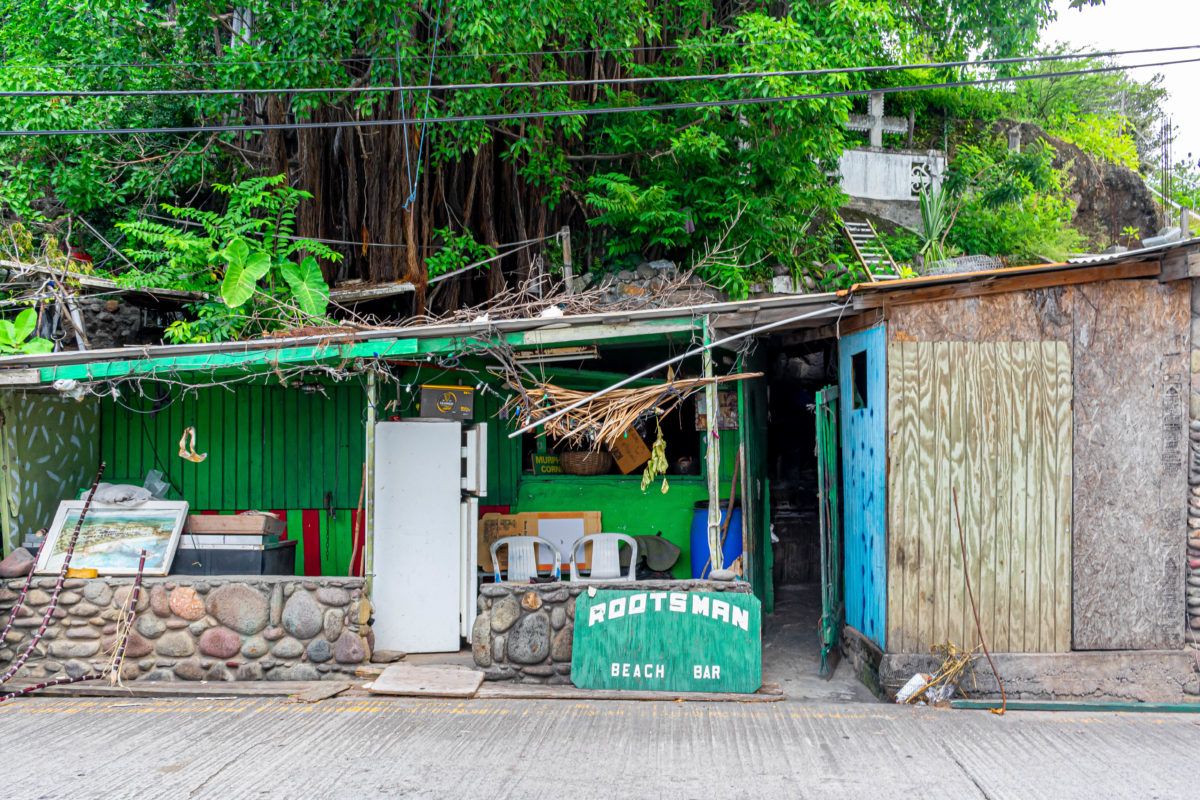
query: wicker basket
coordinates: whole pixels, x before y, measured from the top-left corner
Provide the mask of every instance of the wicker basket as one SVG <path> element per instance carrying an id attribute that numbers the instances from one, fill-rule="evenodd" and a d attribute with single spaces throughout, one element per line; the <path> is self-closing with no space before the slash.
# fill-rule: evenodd
<path id="1" fill-rule="evenodd" d="M 613 462 L 612 456 L 608 452 L 600 451 L 568 451 L 560 454 L 563 471 L 568 474 L 577 475 L 596 475 L 607 474 L 611 469 Z"/>

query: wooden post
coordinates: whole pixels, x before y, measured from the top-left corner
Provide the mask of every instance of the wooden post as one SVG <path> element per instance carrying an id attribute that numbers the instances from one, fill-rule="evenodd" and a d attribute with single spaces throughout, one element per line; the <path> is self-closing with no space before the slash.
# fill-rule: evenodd
<path id="1" fill-rule="evenodd" d="M 724 568 L 719 529 L 721 518 L 721 510 L 719 492 L 720 447 L 718 417 L 719 410 L 717 386 L 710 380 L 705 387 L 706 419 L 706 432 L 705 430 L 707 484 L 709 505 L 707 519 L 707 535 L 711 559 L 710 571 Z M 703 371 L 705 379 L 712 379 L 713 373 L 712 349 L 708 348 L 703 351 L 702 358 Z M 710 319 L 706 316 L 704 320 L 704 344 L 707 348 L 711 341 Z"/>
<path id="2" fill-rule="evenodd" d="M 378 393 L 375 372 L 369 371 L 367 377 L 367 399 L 365 439 L 365 461 L 366 461 L 364 502 L 365 528 L 361 569 L 365 578 L 365 594 L 369 597 L 373 584 L 373 538 L 375 529 L 374 522 L 374 504 L 373 497 L 375 466 L 375 439 L 376 405 Z"/>
<path id="3" fill-rule="evenodd" d="M 573 284 L 573 270 L 571 246 L 570 231 L 569 227 L 565 226 L 560 230 L 559 237 L 563 250 L 563 275 L 566 293 L 570 295 L 574 293 Z"/>

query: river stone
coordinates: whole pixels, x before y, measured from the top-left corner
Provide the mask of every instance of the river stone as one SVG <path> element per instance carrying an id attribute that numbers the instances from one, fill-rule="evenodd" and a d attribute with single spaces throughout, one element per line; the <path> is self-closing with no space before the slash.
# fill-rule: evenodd
<path id="1" fill-rule="evenodd" d="M 205 672 L 204 679 L 209 682 L 221 682 L 230 681 L 234 680 L 233 676 L 223 663 L 214 665 Z"/>
<path id="2" fill-rule="evenodd" d="M 262 636 L 269 641 L 276 641 L 284 636 L 284 631 L 278 627 L 269 627 L 263 631 Z"/>
<path id="3" fill-rule="evenodd" d="M 135 625 L 137 631 L 148 638 L 155 638 L 162 634 L 166 628 L 164 621 L 153 614 L 141 614 L 136 618 Z"/>
<path id="4" fill-rule="evenodd" d="M 200 653 L 217 658 L 231 658 L 241 650 L 242 644 L 241 637 L 236 633 L 225 628 L 215 627 L 204 631 L 199 638 Z"/>
<path id="5" fill-rule="evenodd" d="M 283 659 L 298 658 L 304 651 L 304 647 L 302 643 L 293 638 L 288 637 L 282 639 L 275 644 L 271 651 L 272 656 Z"/>
<path id="6" fill-rule="evenodd" d="M 165 624 L 168 629 L 174 630 L 190 628 L 191 623 L 185 620 L 174 618 L 166 620 Z"/>
<path id="7" fill-rule="evenodd" d="M 154 644 L 135 630 L 131 630 L 127 635 L 124 657 L 130 659 L 138 659 L 148 655 L 153 651 Z M 116 636 L 104 636 L 100 642 L 101 651 L 105 654 L 112 654 L 116 645 Z"/>
<path id="8" fill-rule="evenodd" d="M 528 591 L 523 594 L 520 603 L 522 607 L 529 611 L 535 611 L 542 607 L 542 599 L 539 594 L 533 591 Z"/>
<path id="9" fill-rule="evenodd" d="M 502 634 L 496 636 L 492 645 L 492 657 L 495 662 L 503 662 L 505 655 L 505 636 Z"/>
<path id="10" fill-rule="evenodd" d="M 320 673 L 313 667 L 306 664 L 299 664 L 289 668 L 286 672 L 285 679 L 293 681 L 316 681 L 321 679 Z"/>
<path id="11" fill-rule="evenodd" d="M 517 623 L 507 637 L 507 648 L 508 660 L 520 664 L 536 664 L 545 660 L 550 651 L 550 631 L 548 614 L 540 611 L 526 616 Z"/>
<path id="12" fill-rule="evenodd" d="M 573 635 L 573 625 L 569 625 L 556 633 L 552 641 L 550 653 L 552 660 L 558 662 L 569 662 L 572 657 Z"/>
<path id="13" fill-rule="evenodd" d="M 194 636 L 199 636 L 206 630 L 211 627 L 212 627 L 207 620 L 200 620 L 188 624 L 187 629 Z"/>
<path id="14" fill-rule="evenodd" d="M 323 617 L 321 609 L 310 594 L 306 592 L 296 592 L 289 598 L 284 607 L 281 620 L 282 626 L 289 634 L 300 639 L 309 639 L 315 636 L 323 629 Z"/>
<path id="15" fill-rule="evenodd" d="M 101 633 L 90 627 L 73 627 L 66 630 L 66 638 L 75 639 L 100 639 Z M 115 623 L 114 628 L 115 631 Z"/>
<path id="16" fill-rule="evenodd" d="M 485 583 L 480 588 L 480 593 L 486 597 L 498 598 L 511 595 L 507 587 L 493 583 Z"/>
<path id="17" fill-rule="evenodd" d="M 97 654 L 100 649 L 100 643 L 96 641 L 63 640 L 52 642 L 49 646 L 48 651 L 50 655 L 56 658 L 70 659 L 75 658 L 87 658 Z"/>
<path id="18" fill-rule="evenodd" d="M 175 680 L 174 673 L 168 668 L 157 668 L 149 672 L 139 678 L 140 681 L 153 682 L 169 682 Z"/>
<path id="19" fill-rule="evenodd" d="M 548 677 L 555 674 L 554 666 L 541 664 L 542 665 L 533 665 L 527 666 L 522 669 L 523 674 L 532 676 L 543 677 Z"/>
<path id="20" fill-rule="evenodd" d="M 576 597 L 573 596 L 567 601 L 566 606 L 566 613 L 569 619 L 574 620 L 575 615 Z"/>
<path id="21" fill-rule="evenodd" d="M 168 593 L 162 585 L 154 585 L 150 590 L 150 605 L 151 609 L 157 616 L 164 617 L 170 616 L 171 612 Z"/>
<path id="22" fill-rule="evenodd" d="M 59 595 L 58 602 L 58 606 L 68 606 L 73 605 L 81 601 L 81 596 L 79 593 L 72 591 L 64 591 Z"/>
<path id="23" fill-rule="evenodd" d="M 560 603 L 566 601 L 570 597 L 566 587 L 560 587 L 554 590 L 542 593 L 542 600 L 546 603 Z"/>
<path id="24" fill-rule="evenodd" d="M 241 664 L 237 669 L 236 680 L 241 681 L 259 681 L 263 680 L 263 667 L 258 663 Z"/>
<path id="25" fill-rule="evenodd" d="M 273 587 L 271 591 L 269 604 L 270 610 L 270 625 L 277 628 L 280 624 L 283 605 L 283 598 L 282 585 L 277 583 Z"/>
<path id="26" fill-rule="evenodd" d="M 332 650 L 329 642 L 323 638 L 316 638 L 311 641 L 306 649 L 306 653 L 309 660 L 314 663 L 322 663 L 328 661 L 332 656 Z"/>
<path id="27" fill-rule="evenodd" d="M 516 622 L 520 615 L 520 609 L 517 600 L 511 594 L 507 594 L 495 603 L 490 611 L 491 624 L 493 631 L 500 632 L 506 631 Z"/>
<path id="28" fill-rule="evenodd" d="M 190 681 L 198 681 L 204 679 L 204 671 L 199 661 L 195 659 L 186 659 L 176 664 L 174 668 L 175 675 L 182 679 Z"/>
<path id="29" fill-rule="evenodd" d="M 210 614 L 227 627 L 246 635 L 254 634 L 266 627 L 269 619 L 269 604 L 267 598 L 251 587 L 241 584 L 229 584 L 213 590 L 207 597 L 207 607 Z"/>
<path id="30" fill-rule="evenodd" d="M 90 669 L 89 665 L 81 661 L 75 660 L 69 660 L 64 664 L 64 668 L 68 676 L 74 678 L 81 676 L 88 673 Z"/>
<path id="31" fill-rule="evenodd" d="M 195 643 L 191 636 L 183 631 L 170 631 L 157 640 L 155 647 L 155 652 L 163 656 L 177 658 L 189 656 L 195 652 Z"/>
<path id="32" fill-rule="evenodd" d="M 475 664 L 480 667 L 489 667 L 492 663 L 492 654 L 493 634 L 489 618 L 487 613 L 482 613 L 477 616 L 473 624 L 471 638 L 472 652 Z"/>
<path id="33" fill-rule="evenodd" d="M 565 609 L 561 606 L 557 606 L 551 609 L 551 615 L 550 617 L 551 627 L 556 630 L 562 627 L 566 621 L 566 614 Z"/>
<path id="34" fill-rule="evenodd" d="M 0 578 L 13 578 L 27 575 L 32 569 L 36 560 L 30 551 L 23 547 L 18 547 L 0 562 Z"/>
<path id="35" fill-rule="evenodd" d="M 330 642 L 335 642 L 339 637 L 342 631 L 343 623 L 343 612 L 339 609 L 327 609 L 324 615 L 323 629 L 324 637 Z"/>
<path id="36" fill-rule="evenodd" d="M 316 598 L 318 602 L 331 606 L 340 607 L 347 605 L 350 601 L 349 593 L 340 588 L 330 587 L 321 587 L 316 592 Z"/>
<path id="37" fill-rule="evenodd" d="M 257 658 L 267 654 L 270 650 L 271 644 L 260 636 L 253 636 L 245 641 L 241 648 L 241 654 L 247 658 Z"/>
<path id="38" fill-rule="evenodd" d="M 484 671 L 484 679 L 490 681 L 505 680 L 509 680 L 516 674 L 512 668 L 505 665 L 496 665 Z"/>
<path id="39" fill-rule="evenodd" d="M 334 646 L 334 658 L 338 663 L 347 664 L 362 663 L 366 654 L 362 642 L 359 636 L 349 631 L 344 631 L 340 636 Z"/>
<path id="40" fill-rule="evenodd" d="M 113 597 L 113 603 L 119 608 L 124 608 L 126 601 L 133 589 L 131 585 L 119 586 L 114 592 Z M 136 605 L 136 611 L 142 611 L 149 607 L 149 601 L 148 592 L 143 588 L 139 588 Z M 77 611 L 81 615 L 83 612 Z"/>
<path id="41" fill-rule="evenodd" d="M 32 589 L 26 594 L 25 603 L 32 606 L 42 606 L 48 604 L 51 599 L 51 595 L 43 590 L 37 589 Z"/>

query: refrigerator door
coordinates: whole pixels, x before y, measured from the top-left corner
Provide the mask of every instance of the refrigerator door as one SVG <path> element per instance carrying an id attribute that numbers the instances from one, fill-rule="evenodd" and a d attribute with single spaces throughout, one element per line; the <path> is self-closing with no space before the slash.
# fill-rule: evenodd
<path id="1" fill-rule="evenodd" d="M 477 498 L 468 497 L 460 504 L 460 549 L 463 555 L 460 567 L 460 583 L 461 635 L 467 642 L 471 641 L 472 628 L 477 614 L 477 551 L 479 511 Z"/>
<path id="2" fill-rule="evenodd" d="M 431 418 L 376 423 L 375 439 L 374 520 L 373 545 L 373 597 L 376 609 L 375 648 L 413 652 L 457 652 L 460 647 L 462 536 L 460 528 L 461 435 L 459 422 Z"/>
<path id="3" fill-rule="evenodd" d="M 463 469 L 462 490 L 466 493 L 481 497 L 486 496 L 487 486 L 487 427 L 486 422 L 463 428 Z"/>

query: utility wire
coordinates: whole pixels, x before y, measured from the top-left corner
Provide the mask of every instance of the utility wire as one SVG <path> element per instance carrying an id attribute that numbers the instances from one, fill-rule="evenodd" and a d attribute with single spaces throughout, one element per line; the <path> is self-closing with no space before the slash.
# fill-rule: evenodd
<path id="1" fill-rule="evenodd" d="M 1066 71 L 898 86 L 789 95 L 752 97 L 615 107 L 585 107 L 574 109 L 532 110 L 513 112 L 402 119 L 372 119 L 339 121 L 164 127 L 1 130 L 0 137 L 29 136 L 257 132 L 275 130 L 329 129 L 375 127 L 402 125 L 480 122 L 596 116 L 638 112 L 673 111 L 706 108 L 718 108 L 864 96 L 875 94 L 886 95 L 928 90 L 1011 83 L 1193 63 L 1200 62 L 1199 58 L 1194 58 L 1129 65 L 1115 65 Z"/>
<path id="2" fill-rule="evenodd" d="M 1062 54 L 939 62 L 828 68 L 634 77 L 476 83 L 374 86 L 263 88 L 134 89 L 130 90 L 14 90 L 0 91 L 0 98 L 70 97 L 74 98 L 113 97 L 269 95 L 286 94 L 356 94 L 382 92 L 414 92 L 513 89 L 715 81 L 756 78 L 817 76 L 870 73 L 883 73 L 929 69 L 994 66 L 998 65 L 1063 61 L 1082 61 L 1099 58 L 1200 49 L 1200 44 L 1178 46 L 1109 51 L 1070 55 Z"/>

